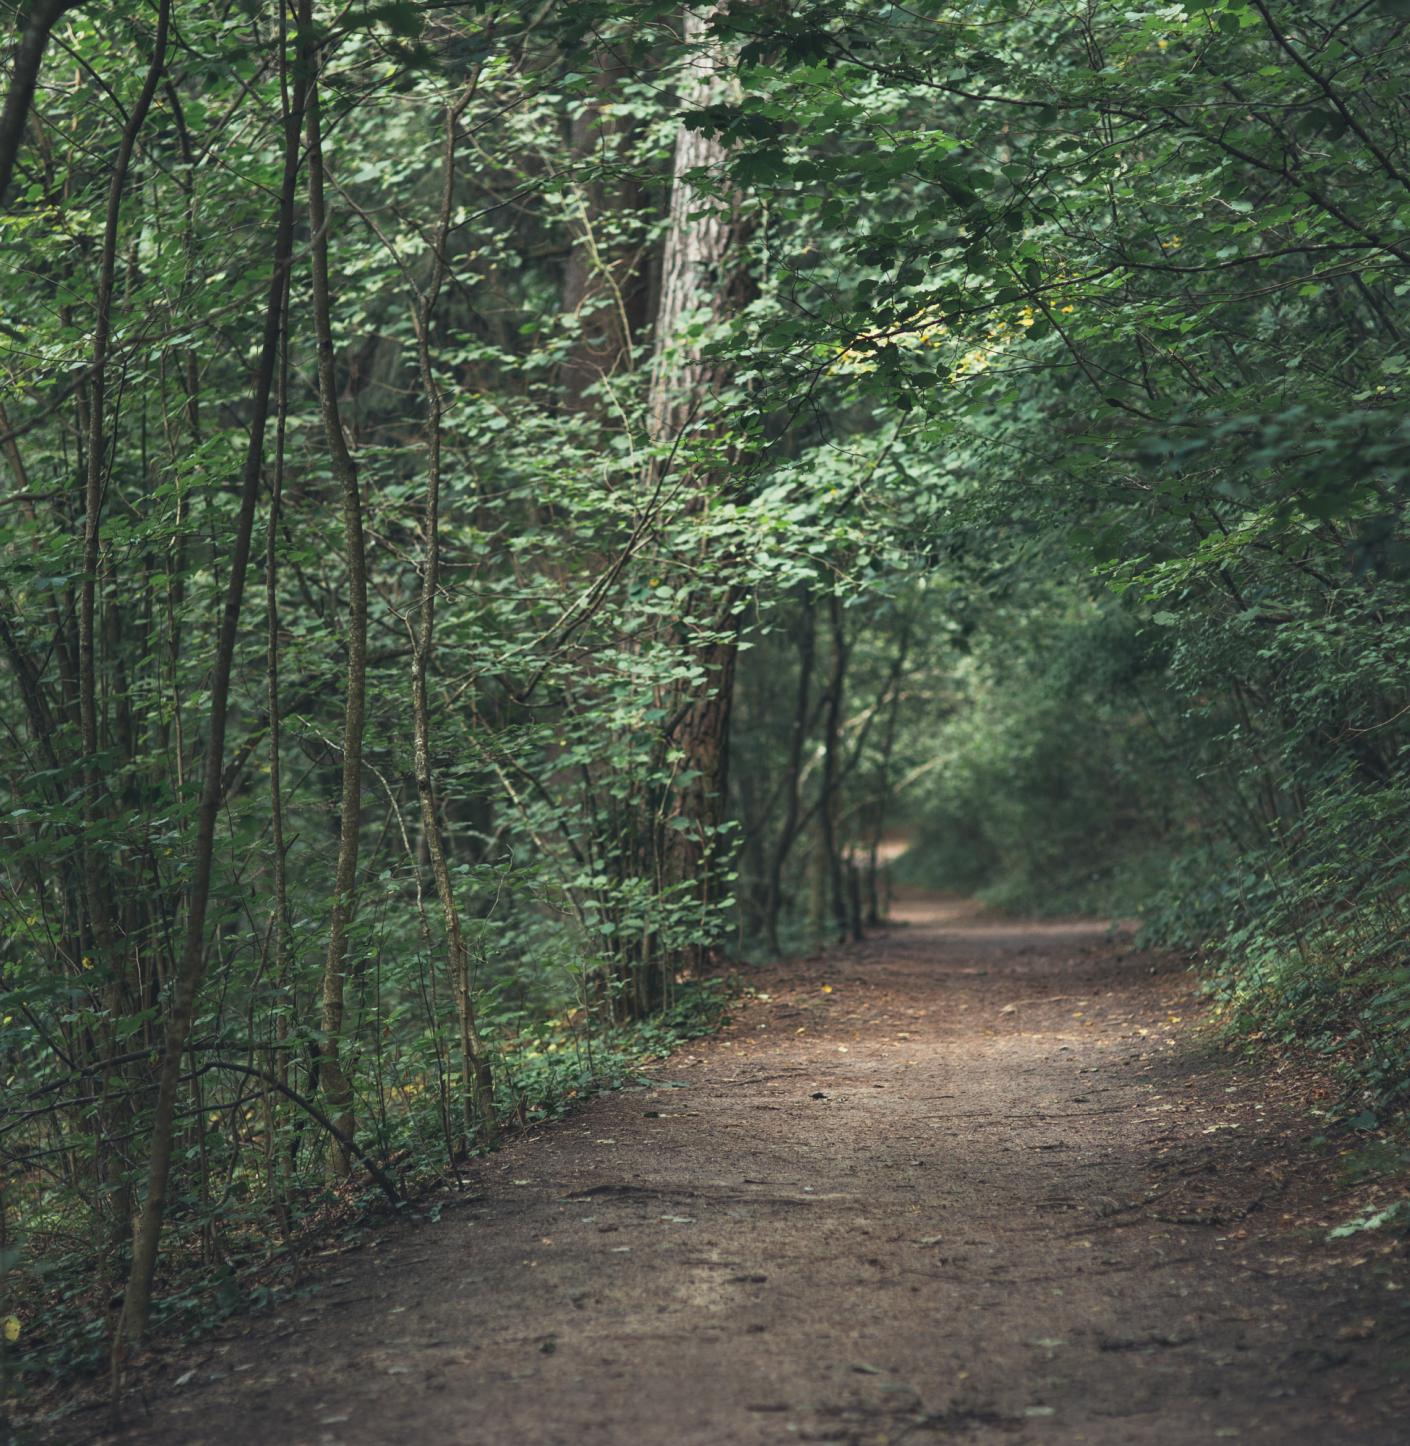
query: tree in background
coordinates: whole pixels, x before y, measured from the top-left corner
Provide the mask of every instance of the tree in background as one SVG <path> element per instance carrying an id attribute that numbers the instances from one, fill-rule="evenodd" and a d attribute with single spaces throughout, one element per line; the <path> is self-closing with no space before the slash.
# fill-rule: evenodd
<path id="1" fill-rule="evenodd" d="M 685 515 L 700 522 L 694 555 L 684 558 L 682 640 L 688 672 L 664 698 L 668 723 L 663 731 L 675 787 L 665 824 L 669 830 L 665 874 L 669 885 L 697 901 L 706 931 L 683 952 L 686 964 L 700 965 L 712 915 L 725 893 L 724 865 L 730 722 L 738 648 L 740 588 L 731 578 L 741 560 L 729 527 L 712 526 L 713 515 L 742 495 L 743 461 L 719 412 L 720 393 L 730 382 L 724 364 L 705 349 L 742 310 L 751 290 L 745 198 L 726 176 L 726 151 L 719 138 L 702 129 L 696 116 L 729 94 L 730 60 L 708 28 L 716 12 L 686 11 L 683 30 L 688 66 L 679 101 L 689 112 L 677 135 L 672 160 L 670 202 L 664 237 L 646 420 L 647 437 L 656 450 L 651 469 L 665 482 L 673 469 L 684 474 L 673 486 Z"/>

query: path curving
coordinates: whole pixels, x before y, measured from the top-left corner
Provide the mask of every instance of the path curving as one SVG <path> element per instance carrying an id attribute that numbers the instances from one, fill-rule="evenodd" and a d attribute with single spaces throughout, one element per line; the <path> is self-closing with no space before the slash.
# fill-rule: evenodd
<path id="1" fill-rule="evenodd" d="M 616 1094 L 515 1142 L 481 1165 L 465 1196 L 328 1265 L 304 1299 L 239 1324 L 168 1366 L 120 1439 L 158 1443 L 461 1443 L 482 1446 L 728 1446 L 738 1443 L 1174 1443 L 1222 1441 L 1387 1446 L 1410 1439 L 1402 1360 L 1410 1327 L 1403 1257 L 1324 1243 L 1329 1173 L 1307 1150 L 1297 1082 L 1269 1078 L 1223 1058 L 1195 1025 L 1189 977 L 1174 964 L 1137 955 L 1095 923 L 1006 923 L 954 902 L 915 900 L 886 937 L 760 974 L 768 999 L 749 1002 L 726 1034 L 683 1052 L 658 1071 L 661 1087 Z"/>

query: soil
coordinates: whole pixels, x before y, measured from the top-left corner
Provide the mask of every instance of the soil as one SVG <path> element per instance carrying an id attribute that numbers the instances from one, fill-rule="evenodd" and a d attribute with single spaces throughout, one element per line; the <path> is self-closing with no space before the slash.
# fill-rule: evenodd
<path id="1" fill-rule="evenodd" d="M 155 1443 L 485 1443 L 489 1446 L 722 1446 L 803 1441 L 879 1443 L 1386 1443 L 1410 1442 L 1410 1273 L 1402 1245 L 1371 1234 L 1328 1244 L 1327 1232 L 1361 1200 L 1338 1175 L 1335 1149 L 1310 1144 L 1315 1073 L 1245 1065 L 1217 1048 L 1182 962 L 1140 954 L 1098 922 L 1012 923 L 951 901 L 912 900 L 885 937 L 748 976 L 765 997 L 745 1002 L 728 1030 L 661 1065 L 655 1086 L 599 1098 L 567 1120 L 526 1134 L 481 1163 L 465 1189 L 317 1269 L 301 1297 L 148 1369 L 119 1440 Z"/>

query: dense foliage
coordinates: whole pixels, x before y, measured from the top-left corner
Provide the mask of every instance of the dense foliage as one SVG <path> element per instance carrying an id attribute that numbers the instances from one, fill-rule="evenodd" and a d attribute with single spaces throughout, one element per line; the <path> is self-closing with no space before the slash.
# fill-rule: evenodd
<path id="1" fill-rule="evenodd" d="M 1410 178 L 1403 5 L 1221 0 L 1136 7 L 755 0 L 690 10 L 664 4 L 229 6 L 39 0 L 2 8 L 14 40 L 0 125 L 0 648 L 3 1169 L 0 1257 L 22 1365 L 88 1361 L 174 1315 L 277 1284 L 269 1262 L 369 1189 L 393 1198 L 573 1094 L 621 1078 L 704 1016 L 690 985 L 721 959 L 859 933 L 885 915 L 884 860 L 905 836 L 910 877 L 1022 907 L 1140 912 L 1154 937 L 1205 951 L 1212 987 L 1242 1027 L 1338 1051 L 1366 1109 L 1393 1109 L 1410 1081 L 1405 875 L 1410 437 L 1403 296 L 1410 285 Z"/>

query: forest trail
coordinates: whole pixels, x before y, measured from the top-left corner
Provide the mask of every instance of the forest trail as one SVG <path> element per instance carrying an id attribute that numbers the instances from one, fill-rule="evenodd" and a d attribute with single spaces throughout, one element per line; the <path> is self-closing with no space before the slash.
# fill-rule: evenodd
<path id="1" fill-rule="evenodd" d="M 953 902 L 912 900 L 887 936 L 752 975 L 769 998 L 746 1002 L 725 1034 L 687 1049 L 654 1072 L 660 1087 L 620 1092 L 491 1156 L 433 1224 L 428 1211 L 314 1272 L 306 1295 L 266 1316 L 243 1319 L 154 1372 L 121 1440 L 167 1443 L 483 1443 L 487 1446 L 700 1446 L 797 1441 L 929 1443 L 1405 1442 L 1406 1311 L 1394 1260 L 1354 1241 L 1324 1246 L 1329 1173 L 1302 1145 L 1311 1128 L 1295 1080 L 1264 1077 L 1221 1056 L 1199 1032 L 1189 976 L 1175 962 L 1147 959 L 1094 922 L 1012 923 Z"/>

